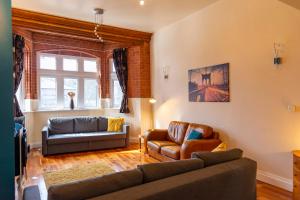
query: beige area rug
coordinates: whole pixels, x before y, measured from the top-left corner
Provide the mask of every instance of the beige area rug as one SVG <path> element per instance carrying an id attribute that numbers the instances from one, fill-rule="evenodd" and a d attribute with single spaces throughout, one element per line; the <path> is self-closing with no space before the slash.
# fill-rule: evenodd
<path id="1" fill-rule="evenodd" d="M 112 168 L 105 163 L 101 162 L 101 163 L 90 164 L 84 165 L 75 166 L 68 169 L 59 170 L 50 172 L 46 172 L 43 174 L 45 182 L 47 189 L 52 185 L 56 185 L 73 182 L 90 178 L 98 177 L 101 176 L 115 172 Z"/>

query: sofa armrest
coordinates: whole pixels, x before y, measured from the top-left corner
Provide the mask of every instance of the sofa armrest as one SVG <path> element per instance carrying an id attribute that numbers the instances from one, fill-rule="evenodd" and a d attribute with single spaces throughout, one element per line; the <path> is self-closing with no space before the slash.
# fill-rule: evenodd
<path id="1" fill-rule="evenodd" d="M 49 134 L 49 131 L 47 126 L 43 128 L 42 131 L 42 153 L 43 155 L 47 155 L 48 154 L 47 151 L 47 142 Z"/>
<path id="2" fill-rule="evenodd" d="M 126 147 L 130 146 L 129 145 L 130 140 L 129 129 L 130 128 L 128 124 L 124 124 L 123 127 L 123 128 L 122 132 L 126 134 Z"/>
<path id="3" fill-rule="evenodd" d="M 163 129 L 153 129 L 146 131 L 144 134 L 144 141 L 145 153 L 149 153 L 148 152 L 147 142 L 153 140 L 160 140 L 162 141 L 167 139 L 168 131 L 169 130 Z"/>
<path id="4" fill-rule="evenodd" d="M 37 185 L 32 185 L 34 186 L 29 186 L 24 189 L 23 194 L 23 200 L 41 200 L 41 198 L 39 188 Z"/>
<path id="5" fill-rule="evenodd" d="M 182 144 L 180 154 L 180 159 L 187 159 L 191 158 L 191 154 L 194 152 L 201 151 L 211 151 L 215 148 L 220 144 L 222 143 L 222 141 L 218 139 L 202 139 L 198 140 L 187 140 Z"/>

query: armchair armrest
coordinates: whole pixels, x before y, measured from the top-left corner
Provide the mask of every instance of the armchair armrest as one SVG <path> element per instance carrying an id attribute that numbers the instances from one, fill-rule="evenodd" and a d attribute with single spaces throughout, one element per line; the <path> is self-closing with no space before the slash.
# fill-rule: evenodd
<path id="1" fill-rule="evenodd" d="M 168 131 L 169 130 L 163 129 L 153 129 L 146 131 L 144 134 L 144 142 L 145 152 L 148 153 L 148 151 L 147 142 L 153 140 L 162 140 L 162 141 L 167 139 Z"/>
<path id="2" fill-rule="evenodd" d="M 42 130 L 42 153 L 43 155 L 47 155 L 47 142 L 49 134 L 49 131 L 47 126 L 45 126 Z"/>
<path id="3" fill-rule="evenodd" d="M 123 127 L 122 132 L 126 134 L 126 147 L 130 146 L 129 145 L 130 139 L 129 135 L 130 137 L 129 132 L 129 128 L 130 128 L 128 124 L 123 124 Z"/>
<path id="4" fill-rule="evenodd" d="M 194 152 L 201 151 L 211 151 L 215 148 L 220 144 L 222 143 L 222 141 L 218 139 L 204 139 L 200 140 L 187 140 L 182 144 L 180 154 L 180 159 L 187 159 L 191 158 L 191 154 Z"/>

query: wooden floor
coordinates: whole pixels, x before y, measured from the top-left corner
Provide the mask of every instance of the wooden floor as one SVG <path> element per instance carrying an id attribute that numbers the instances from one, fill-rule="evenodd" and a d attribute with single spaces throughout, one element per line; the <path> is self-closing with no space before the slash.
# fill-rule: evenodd
<path id="1" fill-rule="evenodd" d="M 138 165 L 148 163 L 154 163 L 158 161 L 140 152 L 137 145 L 132 145 L 125 149 L 119 149 L 82 153 L 68 154 L 62 155 L 43 157 L 41 154 L 39 149 L 32 150 L 29 156 L 27 170 L 27 178 L 24 184 L 25 186 L 34 185 L 39 185 L 40 190 L 41 192 L 42 200 L 47 200 L 47 192 L 42 175 L 44 171 L 50 171 L 69 168 L 73 166 L 82 165 L 104 161 L 109 165 L 116 171 L 121 171 L 135 168 Z M 257 200 L 292 200 L 292 194 L 289 192 L 264 183 L 258 181 L 257 186 Z M 16 191 L 16 200 L 20 195 Z"/>

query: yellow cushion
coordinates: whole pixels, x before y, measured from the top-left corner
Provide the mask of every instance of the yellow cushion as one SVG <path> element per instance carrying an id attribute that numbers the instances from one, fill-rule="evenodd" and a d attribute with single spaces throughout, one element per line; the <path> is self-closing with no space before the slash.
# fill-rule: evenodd
<path id="1" fill-rule="evenodd" d="M 110 132 L 120 132 L 122 130 L 122 126 L 124 123 L 124 118 L 108 118 L 108 127 L 107 131 Z"/>
<path id="2" fill-rule="evenodd" d="M 221 143 L 220 145 L 213 150 L 212 151 L 212 152 L 225 151 L 227 150 L 227 145 L 225 143 Z"/>

